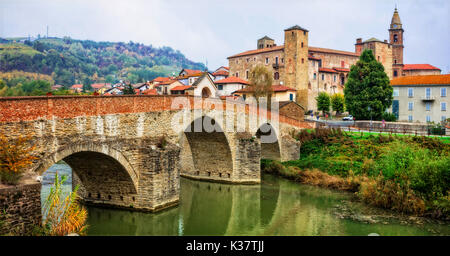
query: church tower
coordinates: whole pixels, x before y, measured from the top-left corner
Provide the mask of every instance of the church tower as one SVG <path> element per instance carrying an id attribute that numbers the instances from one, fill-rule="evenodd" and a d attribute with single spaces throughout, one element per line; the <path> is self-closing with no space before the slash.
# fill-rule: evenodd
<path id="1" fill-rule="evenodd" d="M 404 30 L 403 30 L 401 21 L 398 12 L 396 7 L 391 21 L 389 32 L 390 42 L 392 46 L 392 62 L 393 78 L 401 76 L 403 67 L 403 51 L 404 47 L 403 42 L 403 36 Z"/>

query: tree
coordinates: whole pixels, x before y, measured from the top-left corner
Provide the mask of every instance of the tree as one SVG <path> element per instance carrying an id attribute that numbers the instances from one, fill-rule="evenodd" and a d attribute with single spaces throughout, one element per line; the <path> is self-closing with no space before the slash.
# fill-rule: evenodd
<path id="1" fill-rule="evenodd" d="M 91 90 L 92 86 L 91 88 L 91 83 L 92 83 L 90 79 L 91 78 L 86 77 L 83 82 L 83 92 L 87 92 Z"/>
<path id="2" fill-rule="evenodd" d="M 345 86 L 344 92 L 346 108 L 356 119 L 366 120 L 372 118 L 376 120 L 381 120 L 382 116 L 386 109 L 391 106 L 393 99 L 393 91 L 388 77 L 384 70 L 383 65 L 375 59 L 371 50 L 364 50 L 361 55 L 359 61 L 351 67 L 348 80 Z"/>
<path id="3" fill-rule="evenodd" d="M 131 84 L 132 83 L 128 83 L 125 87 L 123 91 L 123 94 L 126 95 L 133 95 L 135 94 L 134 89 Z"/>
<path id="4" fill-rule="evenodd" d="M 330 96 L 325 92 L 320 92 L 318 96 L 317 98 L 316 96 L 317 106 L 318 110 L 323 112 L 324 115 L 326 113 L 324 112 L 329 112 L 330 108 Z"/>
<path id="5" fill-rule="evenodd" d="M 344 95 L 340 93 L 336 93 L 331 96 L 331 105 L 333 110 L 336 111 L 336 115 L 338 115 L 338 113 L 340 113 L 344 112 L 344 101 L 345 103 Z"/>
<path id="6" fill-rule="evenodd" d="M 256 67 L 252 69 L 249 75 L 249 80 L 251 88 L 252 86 L 253 92 L 253 96 L 257 99 L 255 100 L 259 101 L 259 97 L 267 96 L 268 100 L 269 103 L 271 98 L 272 92 L 272 86 L 273 82 L 272 75 L 267 69 L 265 66 L 261 65 L 257 65 Z"/>

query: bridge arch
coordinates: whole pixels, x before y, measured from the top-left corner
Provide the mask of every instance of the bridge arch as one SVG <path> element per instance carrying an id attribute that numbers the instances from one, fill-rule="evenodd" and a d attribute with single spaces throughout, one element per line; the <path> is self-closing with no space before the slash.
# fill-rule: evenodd
<path id="1" fill-rule="evenodd" d="M 36 174 L 41 174 L 53 165 L 63 159 L 72 169 L 73 177 L 73 182 L 80 184 L 80 195 L 85 199 L 104 199 L 122 201 L 129 199 L 134 200 L 138 190 L 138 175 L 132 166 L 121 152 L 105 144 L 101 144 L 87 143 L 60 148 L 52 154 L 44 158 L 34 170 Z"/>
<path id="2" fill-rule="evenodd" d="M 180 134 L 180 140 L 182 148 L 181 160 L 182 170 L 182 175 L 194 178 L 217 180 L 226 180 L 232 178 L 233 170 L 233 157 L 228 136 L 216 119 L 204 113 L 201 117 L 199 117 L 187 125 Z"/>
<path id="3" fill-rule="evenodd" d="M 281 160 L 281 156 L 280 141 L 279 136 L 274 127 L 269 123 L 263 123 L 258 129 L 255 135 L 256 137 L 260 139 L 261 143 L 261 158 L 264 159 L 277 160 Z"/>

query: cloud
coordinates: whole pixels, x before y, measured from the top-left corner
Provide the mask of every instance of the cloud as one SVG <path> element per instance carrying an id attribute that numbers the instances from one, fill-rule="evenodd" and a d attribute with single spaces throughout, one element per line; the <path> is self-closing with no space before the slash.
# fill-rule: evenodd
<path id="1" fill-rule="evenodd" d="M 353 51 L 356 38 L 376 37 L 382 40 L 388 38 L 388 28 L 394 7 L 394 1 L 362 1 L 354 0 L 332 1 L 256 0 L 252 1 L 234 0 L 223 1 L 191 0 L 152 0 L 148 1 L 138 0 L 121 1 L 117 0 L 1 0 L 0 36 L 5 37 L 44 34 L 48 24 L 50 35 L 102 41 L 131 41 L 158 46 L 168 46 L 181 51 L 187 58 L 200 62 L 208 61 L 210 70 L 222 65 L 228 65 L 227 57 L 240 52 L 256 48 L 256 40 L 266 34 L 275 39 L 277 44 L 283 44 L 284 29 L 297 24 L 310 30 L 310 45 L 335 49 Z M 397 0 L 400 15 L 405 29 L 405 63 L 429 63 L 437 66 L 447 72 L 449 68 L 449 1 L 444 0 L 438 1 L 415 1 Z"/>

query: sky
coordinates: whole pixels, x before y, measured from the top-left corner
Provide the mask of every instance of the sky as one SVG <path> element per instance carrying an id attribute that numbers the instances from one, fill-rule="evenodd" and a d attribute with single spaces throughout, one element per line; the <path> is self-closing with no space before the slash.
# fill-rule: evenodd
<path id="1" fill-rule="evenodd" d="M 367 39 L 373 37 L 383 40 L 389 38 L 388 29 L 395 6 L 397 6 L 404 30 L 404 64 L 431 64 L 441 69 L 443 73 L 450 73 L 450 40 L 449 24 L 450 0 L 280 0 L 146 0 L 0 0 L 0 37 L 33 36 L 46 35 L 46 26 L 49 25 L 49 36 L 69 36 L 75 39 L 88 39 L 98 41 L 127 42 L 131 41 L 156 46 L 169 46 L 182 52 L 185 56 L 193 61 L 207 63 L 209 70 L 228 65 L 227 57 L 244 51 L 256 49 L 256 40 L 266 35 L 274 39 L 277 46 L 284 43 L 284 29 L 294 25 L 298 25 L 309 30 L 309 45 L 313 46 L 354 52 L 354 45 L 357 38 Z"/>

